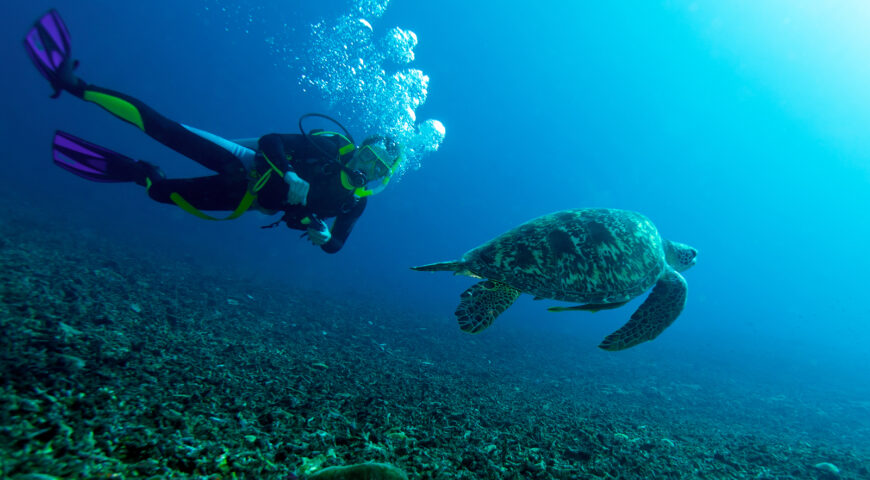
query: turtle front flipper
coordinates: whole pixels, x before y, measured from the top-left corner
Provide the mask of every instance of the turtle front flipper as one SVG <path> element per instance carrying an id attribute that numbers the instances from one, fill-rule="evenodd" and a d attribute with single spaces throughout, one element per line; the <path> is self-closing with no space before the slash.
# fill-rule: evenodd
<path id="1" fill-rule="evenodd" d="M 652 292 L 626 324 L 615 332 L 607 336 L 599 346 L 601 349 L 612 351 L 622 350 L 654 339 L 668 327 L 679 315 L 685 306 L 687 295 L 687 284 L 684 278 L 673 269 L 668 269 L 655 285 Z"/>
<path id="2" fill-rule="evenodd" d="M 505 284 L 490 280 L 486 280 L 473 285 L 460 295 L 461 301 L 455 312 L 461 330 L 470 333 L 479 333 L 491 325 L 495 319 L 513 303 L 522 293 L 517 289 Z"/>

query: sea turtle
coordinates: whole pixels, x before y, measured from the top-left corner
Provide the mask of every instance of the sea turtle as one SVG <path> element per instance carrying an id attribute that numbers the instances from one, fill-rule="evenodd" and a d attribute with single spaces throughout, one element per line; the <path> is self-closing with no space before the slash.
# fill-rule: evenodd
<path id="1" fill-rule="evenodd" d="M 569 307 L 551 307 L 550 311 L 582 310 L 595 311 L 619 307 L 656 285 L 649 296 L 623 327 L 606 337 L 599 347 L 611 351 L 622 350 L 655 338 L 676 319 L 684 307 L 687 296 L 687 283 L 680 273 L 695 264 L 697 251 L 690 246 L 662 239 L 656 227 L 642 214 L 626 210 L 590 208 L 558 211 L 529 221 L 469 251 L 458 260 L 411 267 L 420 271 L 448 271 L 484 279 L 463 292 L 455 314 L 463 331 L 477 334 L 486 328 L 523 293 L 533 294 L 537 299 L 546 298 L 583 304 Z"/>

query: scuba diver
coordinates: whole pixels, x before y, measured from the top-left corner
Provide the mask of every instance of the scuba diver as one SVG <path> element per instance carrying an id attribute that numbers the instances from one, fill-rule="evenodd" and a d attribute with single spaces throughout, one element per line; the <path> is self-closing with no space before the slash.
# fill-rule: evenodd
<path id="1" fill-rule="evenodd" d="M 159 142 L 213 171 L 215 175 L 194 178 L 168 179 L 159 167 L 145 161 L 135 160 L 62 131 L 56 131 L 53 143 L 53 159 L 55 164 L 83 178 L 97 182 L 132 182 L 144 187 L 151 198 L 162 203 L 173 204 L 202 219 L 225 220 L 237 218 L 251 208 L 269 215 L 284 212 L 281 220 L 262 228 L 274 227 L 283 222 L 290 228 L 298 230 L 329 254 L 340 250 L 366 206 L 368 196 L 382 191 L 401 162 L 401 147 L 388 137 L 371 135 L 357 147 L 348 131 L 335 120 L 320 114 L 305 114 L 299 121 L 300 134 L 268 134 L 256 139 L 230 140 L 168 119 L 140 101 L 127 95 L 87 83 L 74 74 L 78 63 L 70 57 L 70 34 L 56 10 L 51 10 L 39 19 L 25 37 L 24 44 L 34 64 L 55 90 L 53 99 L 63 91 L 98 105 L 123 120 L 134 125 Z M 345 134 L 320 130 L 304 131 L 303 120 L 312 116 L 325 118 L 337 124 Z M 230 211 L 227 217 L 216 218 L 202 211 Z M 331 227 L 323 220 L 334 218 Z"/>

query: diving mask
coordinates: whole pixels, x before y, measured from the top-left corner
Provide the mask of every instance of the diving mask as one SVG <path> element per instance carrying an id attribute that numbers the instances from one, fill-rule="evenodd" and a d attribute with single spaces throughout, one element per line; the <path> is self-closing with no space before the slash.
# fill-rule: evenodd
<path id="1" fill-rule="evenodd" d="M 384 189 L 401 161 L 399 149 L 395 143 L 382 137 L 370 137 L 354 153 L 353 157 L 347 162 L 346 168 L 355 173 L 352 183 L 358 196 L 367 196 L 379 193 Z"/>

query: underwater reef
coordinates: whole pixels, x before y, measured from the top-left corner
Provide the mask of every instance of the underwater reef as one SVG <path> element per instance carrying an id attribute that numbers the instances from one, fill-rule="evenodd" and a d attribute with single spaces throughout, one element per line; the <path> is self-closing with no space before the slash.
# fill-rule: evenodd
<path id="1" fill-rule="evenodd" d="M 870 406 L 820 395 L 788 395 L 694 373 L 675 359 L 639 365 L 595 348 L 580 349 L 570 336 L 556 337 L 503 327 L 478 337 L 461 333 L 452 318 L 406 308 L 260 282 L 250 274 L 233 274 L 59 223 L 21 208 L 2 205 L 0 221 L 0 478 L 23 480 L 82 478 L 224 479 L 385 478 L 434 479 L 870 479 L 870 446 L 867 420 L 843 426 L 839 418 L 870 418 Z"/>

